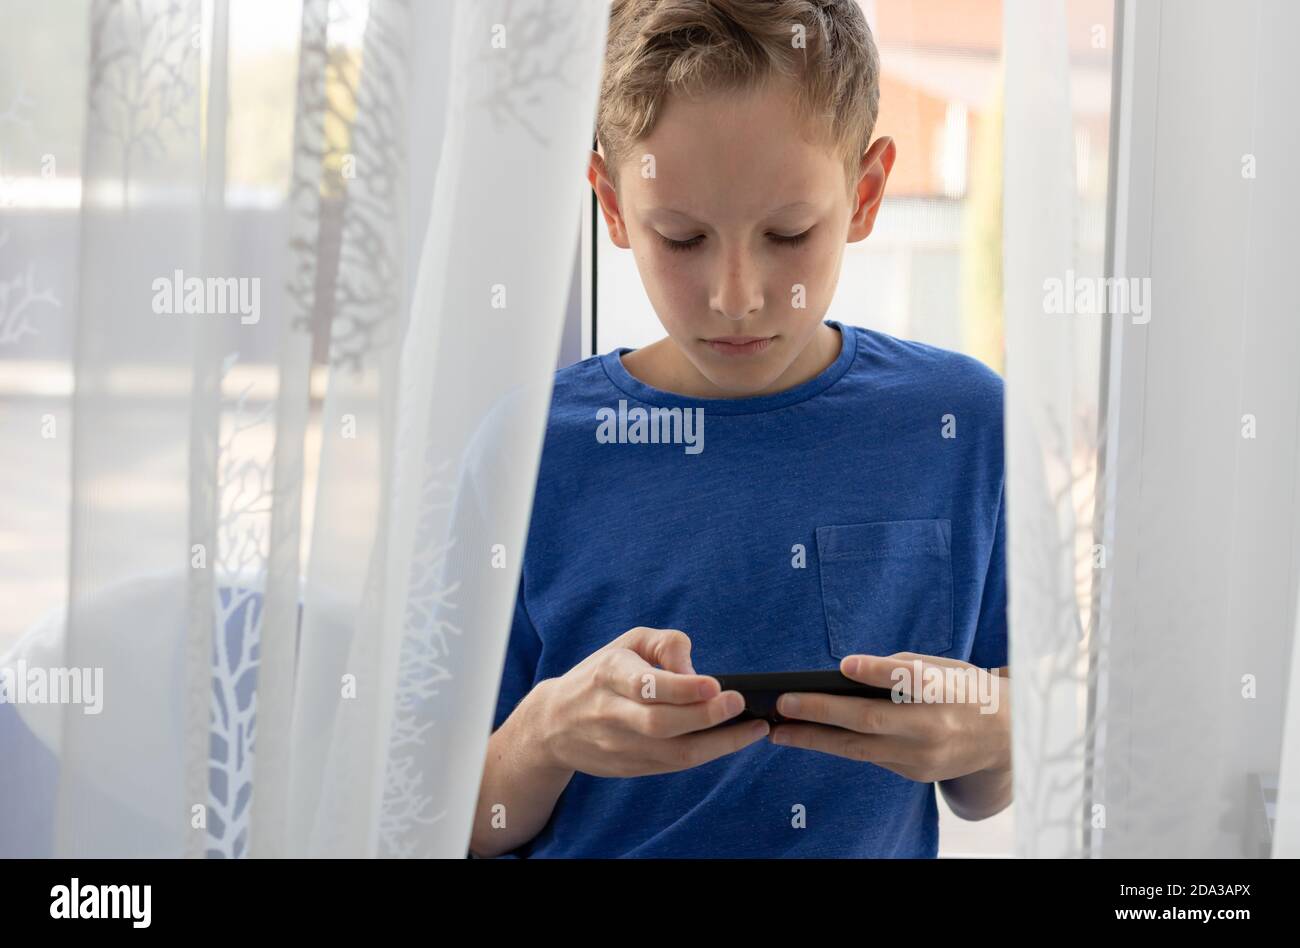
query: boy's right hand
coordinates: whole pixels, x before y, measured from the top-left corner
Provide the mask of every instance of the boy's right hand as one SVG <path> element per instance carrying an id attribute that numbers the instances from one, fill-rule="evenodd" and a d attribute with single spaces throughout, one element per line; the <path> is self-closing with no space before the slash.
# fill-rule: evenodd
<path id="1" fill-rule="evenodd" d="M 681 771 L 737 751 L 767 735 L 769 728 L 767 721 L 748 721 L 707 731 L 741 712 L 744 698 L 736 691 L 722 692 L 717 679 L 695 673 L 690 661 L 690 639 L 680 630 L 637 627 L 624 633 L 560 677 L 541 681 L 530 694 L 546 755 L 555 768 L 605 777 L 627 777 Z"/>

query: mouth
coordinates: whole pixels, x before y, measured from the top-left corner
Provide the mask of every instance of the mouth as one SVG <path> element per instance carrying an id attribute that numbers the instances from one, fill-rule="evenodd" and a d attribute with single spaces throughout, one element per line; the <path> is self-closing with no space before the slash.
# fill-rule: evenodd
<path id="1" fill-rule="evenodd" d="M 716 352 L 730 356 L 738 356 L 753 355 L 764 351 L 776 337 L 746 336 L 724 336 L 703 340 Z"/>

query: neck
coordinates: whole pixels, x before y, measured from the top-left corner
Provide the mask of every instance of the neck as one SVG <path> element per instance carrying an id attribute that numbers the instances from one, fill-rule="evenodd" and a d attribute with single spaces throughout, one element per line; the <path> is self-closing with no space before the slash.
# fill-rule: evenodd
<path id="1" fill-rule="evenodd" d="M 764 388 L 739 394 L 720 389 L 697 369 L 669 336 L 650 345 L 625 355 L 622 360 L 624 366 L 633 377 L 652 387 L 686 397 L 711 398 L 741 398 L 775 394 L 798 386 L 822 373 L 836 360 L 841 350 L 842 339 L 839 331 L 822 321 L 811 340 L 783 373 Z"/>

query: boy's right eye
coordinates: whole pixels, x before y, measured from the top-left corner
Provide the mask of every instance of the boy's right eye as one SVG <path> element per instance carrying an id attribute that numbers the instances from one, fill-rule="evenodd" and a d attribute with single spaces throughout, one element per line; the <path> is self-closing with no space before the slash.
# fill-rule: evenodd
<path id="1" fill-rule="evenodd" d="M 660 239 L 670 250 L 679 251 L 686 251 L 695 247 L 705 238 L 702 234 L 684 241 L 678 241 L 670 239 L 656 232 Z"/>

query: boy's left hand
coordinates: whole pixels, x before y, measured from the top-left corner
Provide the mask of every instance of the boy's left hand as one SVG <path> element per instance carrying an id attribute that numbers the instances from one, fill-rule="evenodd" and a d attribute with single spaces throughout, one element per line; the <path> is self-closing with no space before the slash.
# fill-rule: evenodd
<path id="1" fill-rule="evenodd" d="M 786 693 L 777 704 L 781 715 L 810 723 L 779 723 L 768 737 L 775 744 L 824 752 L 856 760 L 869 761 L 918 782 L 937 782 L 984 770 L 1010 770 L 1011 723 L 1008 679 L 954 659 L 897 652 L 890 656 L 851 655 L 843 659 L 840 670 L 845 676 L 862 683 L 892 689 L 899 678 L 894 669 L 906 669 L 907 677 L 901 679 L 903 695 L 916 695 L 916 703 L 810 693 Z M 964 699 L 950 688 L 938 687 L 942 702 L 924 703 L 921 689 L 931 674 L 942 674 L 943 666 L 974 670 L 978 683 L 974 689 L 967 687 Z M 997 696 L 985 703 L 997 711 L 981 713 L 981 697 Z M 798 708 L 788 709 L 789 698 L 798 698 Z"/>

